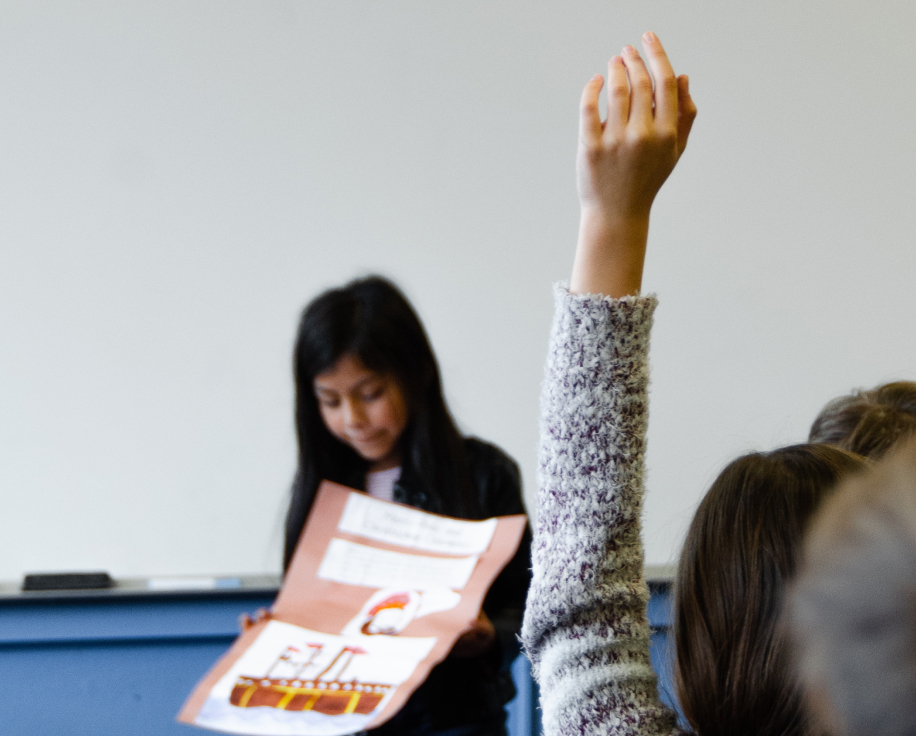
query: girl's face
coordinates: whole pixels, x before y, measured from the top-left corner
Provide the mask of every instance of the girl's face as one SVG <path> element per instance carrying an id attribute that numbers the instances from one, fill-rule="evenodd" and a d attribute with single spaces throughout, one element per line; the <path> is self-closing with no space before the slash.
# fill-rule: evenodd
<path id="1" fill-rule="evenodd" d="M 407 403 L 400 387 L 392 377 L 369 370 L 357 356 L 345 353 L 330 369 L 314 377 L 313 387 L 324 424 L 332 435 L 355 450 L 360 456 L 371 463 L 370 471 L 383 470 L 400 465 L 399 441 L 408 421 Z"/>

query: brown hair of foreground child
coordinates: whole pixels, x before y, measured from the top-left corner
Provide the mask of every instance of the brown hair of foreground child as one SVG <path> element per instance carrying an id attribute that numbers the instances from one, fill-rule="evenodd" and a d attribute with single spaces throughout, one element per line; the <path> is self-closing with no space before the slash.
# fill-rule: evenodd
<path id="1" fill-rule="evenodd" d="M 688 532 L 679 565 L 675 589 L 676 683 L 682 711 L 697 733 L 704 735 L 746 733 L 751 723 L 755 734 L 805 734 L 806 715 L 800 687 L 791 672 L 790 646 L 779 623 L 785 585 L 793 576 L 800 556 L 803 533 L 814 513 L 843 477 L 862 468 L 864 460 L 850 453 L 825 445 L 798 445 L 737 458 L 719 475 L 700 504 Z"/>

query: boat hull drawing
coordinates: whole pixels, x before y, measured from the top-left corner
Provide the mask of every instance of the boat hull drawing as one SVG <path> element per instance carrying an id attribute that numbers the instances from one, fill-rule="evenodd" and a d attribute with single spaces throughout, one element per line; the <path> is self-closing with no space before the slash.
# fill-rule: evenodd
<path id="1" fill-rule="evenodd" d="M 356 714 L 363 715 L 373 712 L 392 688 L 392 684 L 366 683 L 351 679 L 343 682 L 342 675 L 355 658 L 367 654 L 365 649 L 351 644 L 340 647 L 319 671 L 320 654 L 326 649 L 325 644 L 309 642 L 304 647 L 288 646 L 262 677 L 240 675 L 230 694 L 229 704 L 240 708 L 267 707 L 289 711 L 310 711 L 329 716 Z M 292 676 L 278 676 L 277 670 L 289 672 Z"/>
<path id="2" fill-rule="evenodd" d="M 239 677 L 230 694 L 230 704 L 240 708 L 267 707 L 290 711 L 312 711 L 330 716 L 350 714 L 368 714 L 376 709 L 390 689 L 392 685 L 351 682 L 320 682 Z"/>

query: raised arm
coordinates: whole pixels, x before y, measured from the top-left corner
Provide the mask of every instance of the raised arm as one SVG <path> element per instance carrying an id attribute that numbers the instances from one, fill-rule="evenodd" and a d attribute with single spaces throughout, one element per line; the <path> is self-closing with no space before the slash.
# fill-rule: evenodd
<path id="1" fill-rule="evenodd" d="M 659 702 L 650 658 L 640 521 L 647 419 L 648 341 L 655 300 L 639 294 L 651 203 L 683 151 L 695 112 L 684 78 L 676 79 L 658 40 L 648 33 L 643 39 L 656 85 L 636 51 L 629 47 L 610 61 L 607 121 L 599 120 L 598 96 L 603 80 L 596 75 L 583 91 L 578 173 L 582 218 L 570 290 L 559 288 L 541 403 L 538 512 L 532 549 L 533 571 L 522 636 L 540 686 L 545 735 L 664 734 L 675 729 L 675 715 Z"/>

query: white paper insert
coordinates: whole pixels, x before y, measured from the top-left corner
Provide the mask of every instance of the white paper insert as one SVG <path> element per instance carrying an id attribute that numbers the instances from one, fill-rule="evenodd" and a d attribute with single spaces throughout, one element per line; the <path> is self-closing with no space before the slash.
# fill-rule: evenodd
<path id="1" fill-rule="evenodd" d="M 462 590 L 468 582 L 478 560 L 477 556 L 454 558 L 441 558 L 383 550 L 335 538 L 329 544 L 318 571 L 318 577 L 346 584 L 378 588 L 399 588 L 421 590 L 446 587 L 455 590 Z"/>
<path id="2" fill-rule="evenodd" d="M 491 541 L 497 525 L 496 518 L 482 521 L 467 521 L 434 516 L 418 510 L 374 499 L 366 495 L 352 493 L 348 499 L 338 527 L 342 531 L 386 543 L 442 554 L 465 555 L 479 555 L 487 549 Z"/>

